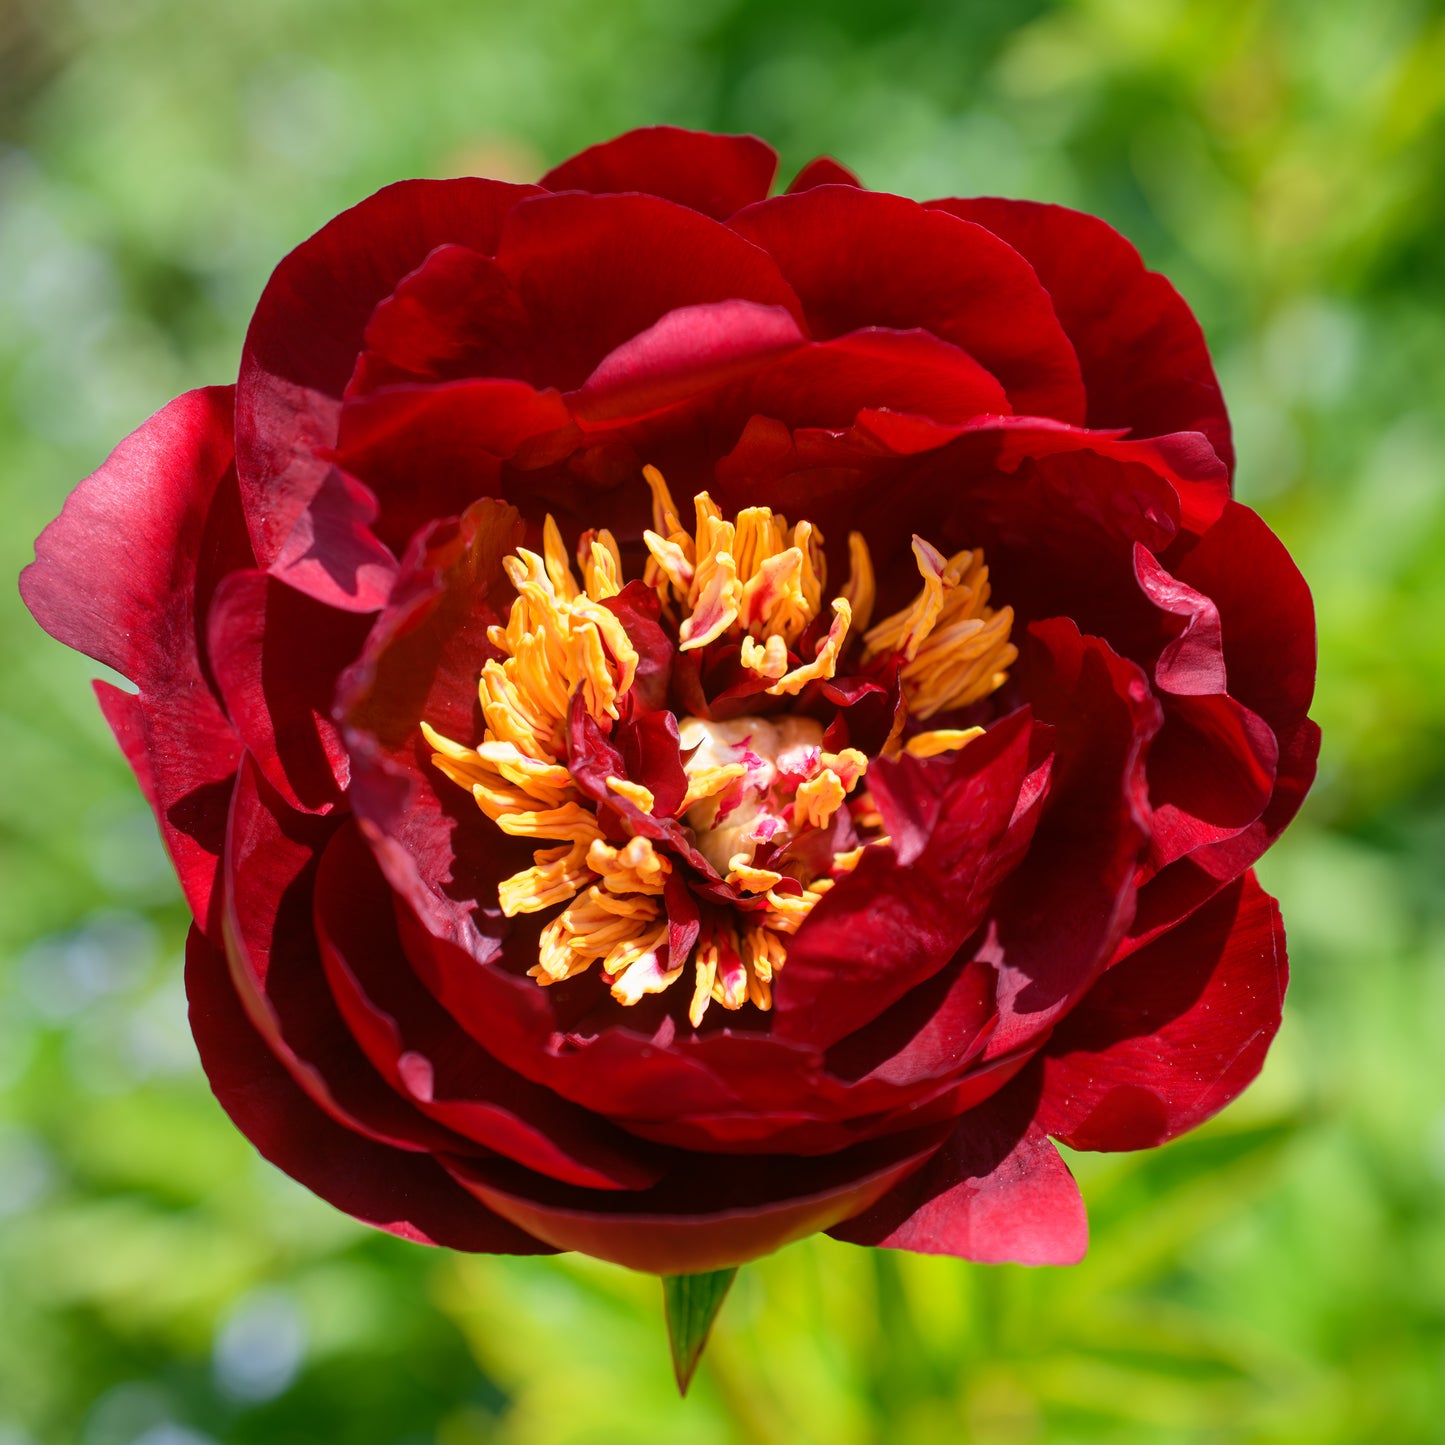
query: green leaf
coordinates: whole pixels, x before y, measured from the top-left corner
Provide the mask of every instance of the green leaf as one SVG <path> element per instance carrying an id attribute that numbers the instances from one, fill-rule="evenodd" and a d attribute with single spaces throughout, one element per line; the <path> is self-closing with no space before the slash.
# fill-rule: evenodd
<path id="1" fill-rule="evenodd" d="M 737 1273 L 737 1267 L 712 1272 L 662 1277 L 666 1321 L 675 1374 L 680 1393 L 685 1395 L 716 1317 Z"/>

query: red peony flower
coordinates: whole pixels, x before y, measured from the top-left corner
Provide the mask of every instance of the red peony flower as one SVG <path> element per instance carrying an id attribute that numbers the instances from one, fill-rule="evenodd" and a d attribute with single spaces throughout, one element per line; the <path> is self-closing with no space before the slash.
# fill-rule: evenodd
<path id="1" fill-rule="evenodd" d="M 217 1098 L 265 1156 L 342 1210 L 409 1238 L 487 1252 L 574 1249 L 664 1275 L 724 1269 L 810 1233 L 987 1261 L 1074 1262 L 1085 1252 L 1085 1209 L 1050 1136 L 1087 1150 L 1139 1149 L 1168 1140 L 1219 1110 L 1254 1077 L 1278 1023 L 1287 967 L 1279 913 L 1248 871 L 1298 809 L 1314 773 L 1312 603 L 1285 550 L 1253 512 L 1231 500 L 1229 423 L 1199 327 L 1178 294 L 1103 222 L 1060 207 L 995 199 L 915 202 L 866 190 L 826 159 L 770 200 L 775 156 L 758 140 L 657 129 L 622 135 L 523 187 L 479 179 L 401 182 L 346 211 L 282 261 L 259 301 L 235 384 L 181 396 L 125 441 L 44 532 L 21 588 L 43 627 L 133 680 L 137 694 L 97 682 L 100 703 L 155 812 L 195 918 L 186 962 L 193 1029 Z"/>

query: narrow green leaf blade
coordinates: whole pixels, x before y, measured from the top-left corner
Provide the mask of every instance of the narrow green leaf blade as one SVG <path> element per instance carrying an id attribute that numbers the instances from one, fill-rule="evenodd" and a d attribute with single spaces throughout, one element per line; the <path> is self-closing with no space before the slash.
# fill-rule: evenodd
<path id="1" fill-rule="evenodd" d="M 667 1327 L 675 1374 L 681 1395 L 685 1395 L 700 1358 L 711 1328 L 737 1273 L 737 1267 L 712 1272 L 663 1277 L 662 1281 Z"/>

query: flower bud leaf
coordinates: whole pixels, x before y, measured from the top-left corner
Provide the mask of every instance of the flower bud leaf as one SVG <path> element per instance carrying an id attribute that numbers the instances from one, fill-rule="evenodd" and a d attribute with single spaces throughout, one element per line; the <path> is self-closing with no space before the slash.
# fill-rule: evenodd
<path id="1" fill-rule="evenodd" d="M 710 1330 L 737 1273 L 737 1267 L 712 1272 L 667 1276 L 662 1279 L 666 1321 L 675 1374 L 680 1393 L 685 1395 L 706 1343 Z"/>

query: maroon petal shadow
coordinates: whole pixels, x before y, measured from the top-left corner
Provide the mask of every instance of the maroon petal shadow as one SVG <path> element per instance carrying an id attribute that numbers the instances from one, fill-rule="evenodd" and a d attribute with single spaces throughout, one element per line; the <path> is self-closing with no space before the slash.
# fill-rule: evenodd
<path id="1" fill-rule="evenodd" d="M 233 1122 L 265 1158 L 318 1196 L 357 1219 L 413 1241 L 479 1252 L 523 1254 L 550 1253 L 551 1248 L 486 1208 L 454 1182 L 431 1156 L 388 1148 L 338 1124 L 311 1101 L 263 1042 L 238 1000 L 223 954 L 194 927 L 187 942 L 186 983 L 191 1026 L 212 1091 Z"/>
<path id="2" fill-rule="evenodd" d="M 943 1131 L 934 1127 L 814 1159 L 729 1157 L 712 1161 L 700 1156 L 695 1167 L 671 1177 L 651 1191 L 638 1195 L 576 1190 L 482 1161 L 448 1161 L 457 1179 L 491 1208 L 559 1249 L 574 1249 L 635 1269 L 661 1274 L 700 1272 L 739 1265 L 862 1211 L 933 1152 Z"/>
<path id="3" fill-rule="evenodd" d="M 655 1151 L 626 1136 L 603 1119 L 518 1076 L 476 1044 L 438 1004 L 411 972 L 396 925 L 392 895 L 354 825 L 346 824 L 327 846 L 316 881 L 315 919 L 326 976 L 349 1028 L 373 1065 L 394 1088 L 431 1119 L 525 1167 L 570 1184 L 601 1189 L 638 1189 L 656 1183 L 663 1171 Z"/>
<path id="4" fill-rule="evenodd" d="M 357 654 L 368 630 L 369 618 L 329 608 L 261 572 L 249 569 L 228 574 L 216 589 L 208 615 L 208 657 L 225 707 L 240 739 L 269 782 L 293 808 L 325 813 L 341 804 L 349 778 L 349 761 L 331 717 L 337 677 Z"/>

